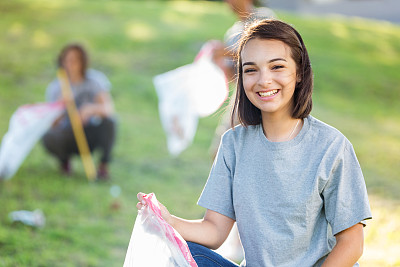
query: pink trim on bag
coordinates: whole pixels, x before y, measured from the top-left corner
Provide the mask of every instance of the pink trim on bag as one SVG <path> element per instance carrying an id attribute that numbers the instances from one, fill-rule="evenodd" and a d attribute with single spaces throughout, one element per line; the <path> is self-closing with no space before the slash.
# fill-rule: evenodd
<path id="1" fill-rule="evenodd" d="M 65 105 L 63 101 L 57 101 L 55 102 L 51 102 L 31 104 L 26 104 L 18 108 L 16 112 L 15 113 L 16 120 L 18 120 L 20 124 L 25 125 L 26 125 L 34 118 L 40 119 L 47 115 L 50 112 L 57 112 L 61 110 L 65 109 Z"/>
<path id="2" fill-rule="evenodd" d="M 197 267 L 197 264 L 193 258 L 185 240 L 183 240 L 181 236 L 177 233 L 175 229 L 164 220 L 161 215 L 161 211 L 158 202 L 154 193 L 150 193 L 143 196 L 143 198 L 146 200 L 146 204 L 150 206 L 149 207 L 157 216 L 164 227 L 166 231 L 166 235 L 168 239 L 172 242 L 177 244 L 179 247 L 183 255 L 188 262 L 192 267 Z"/>

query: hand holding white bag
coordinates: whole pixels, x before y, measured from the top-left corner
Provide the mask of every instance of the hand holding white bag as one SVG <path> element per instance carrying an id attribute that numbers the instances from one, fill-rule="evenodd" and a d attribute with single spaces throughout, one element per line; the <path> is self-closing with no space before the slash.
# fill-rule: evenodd
<path id="1" fill-rule="evenodd" d="M 139 212 L 135 222 L 125 259 L 124 267 L 146 266 L 169 267 L 198 267 L 192 256 L 186 242 L 175 229 L 164 220 L 161 215 L 161 211 L 157 199 L 153 193 L 144 196 L 146 203 Z"/>

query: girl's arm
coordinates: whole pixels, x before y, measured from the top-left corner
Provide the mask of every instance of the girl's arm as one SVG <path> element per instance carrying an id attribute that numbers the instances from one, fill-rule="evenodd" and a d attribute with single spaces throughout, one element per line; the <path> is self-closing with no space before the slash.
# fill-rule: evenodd
<path id="1" fill-rule="evenodd" d="M 364 238 L 363 233 L 363 225 L 359 223 L 335 235 L 336 239 L 336 245 L 326 259 L 322 267 L 337 266 L 345 267 L 347 266 L 352 267 L 362 255 L 363 251 Z"/>
<path id="2" fill-rule="evenodd" d="M 212 249 L 218 249 L 226 239 L 234 223 L 233 219 L 211 210 L 207 210 L 203 219 L 197 220 L 187 220 L 171 215 L 165 207 L 165 206 L 160 203 L 162 218 L 178 231 L 181 236 L 186 240 L 200 244 Z M 145 202 L 143 198 L 143 192 L 138 194 L 139 203 L 136 205 L 139 210 Z"/>

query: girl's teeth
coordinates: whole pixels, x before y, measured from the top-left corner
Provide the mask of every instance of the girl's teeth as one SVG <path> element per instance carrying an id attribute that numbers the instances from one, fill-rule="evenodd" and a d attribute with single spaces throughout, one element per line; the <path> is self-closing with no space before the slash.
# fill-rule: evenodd
<path id="1" fill-rule="evenodd" d="M 264 92 L 259 92 L 259 95 L 262 97 L 266 97 L 274 95 L 279 91 L 277 90 L 270 90 L 272 91 Z"/>

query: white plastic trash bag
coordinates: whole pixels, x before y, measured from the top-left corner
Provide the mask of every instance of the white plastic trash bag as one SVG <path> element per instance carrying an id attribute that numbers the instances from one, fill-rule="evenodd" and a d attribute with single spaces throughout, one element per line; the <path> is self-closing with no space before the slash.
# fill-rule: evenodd
<path id="1" fill-rule="evenodd" d="M 207 42 L 202 48 L 196 58 L 195 62 L 178 68 L 159 75 L 155 76 L 153 80 L 159 100 L 159 113 L 162 124 L 167 136 L 167 144 L 170 154 L 177 156 L 191 144 L 196 132 L 199 117 L 206 117 L 217 111 L 228 97 L 228 85 L 224 73 L 212 60 L 213 42 Z"/>
<path id="2" fill-rule="evenodd" d="M 154 193 L 152 193 L 144 196 L 146 203 L 139 212 L 135 222 L 126 255 L 123 267 L 155 266 L 160 267 L 198 267 L 192 256 L 186 242 L 175 229 L 166 222 L 161 216 L 159 205 Z"/>
<path id="3" fill-rule="evenodd" d="M 10 179 L 16 172 L 23 161 L 37 142 L 51 126 L 54 122 L 65 110 L 65 105 L 61 102 L 47 103 L 42 103 L 20 106 L 12 116 L 10 120 L 8 132 L 3 137 L 0 148 L 0 179 Z"/>
<path id="4" fill-rule="evenodd" d="M 192 63 L 192 71 L 187 88 L 189 91 L 191 102 L 199 117 L 205 117 L 210 115 L 217 111 L 225 101 L 228 98 L 229 90 L 228 82 L 222 69 L 215 64 L 212 60 L 213 51 L 217 45 L 215 41 L 209 41 L 203 45 L 200 51 L 197 55 L 194 63 Z"/>
<path id="5" fill-rule="evenodd" d="M 176 90 L 170 94 L 165 90 L 161 91 L 157 91 L 159 96 L 159 112 L 162 125 L 167 137 L 167 147 L 170 154 L 174 156 L 177 156 L 189 146 L 192 142 L 196 132 L 198 123 L 198 116 L 192 107 L 188 95 L 185 93 L 180 93 Z"/>

